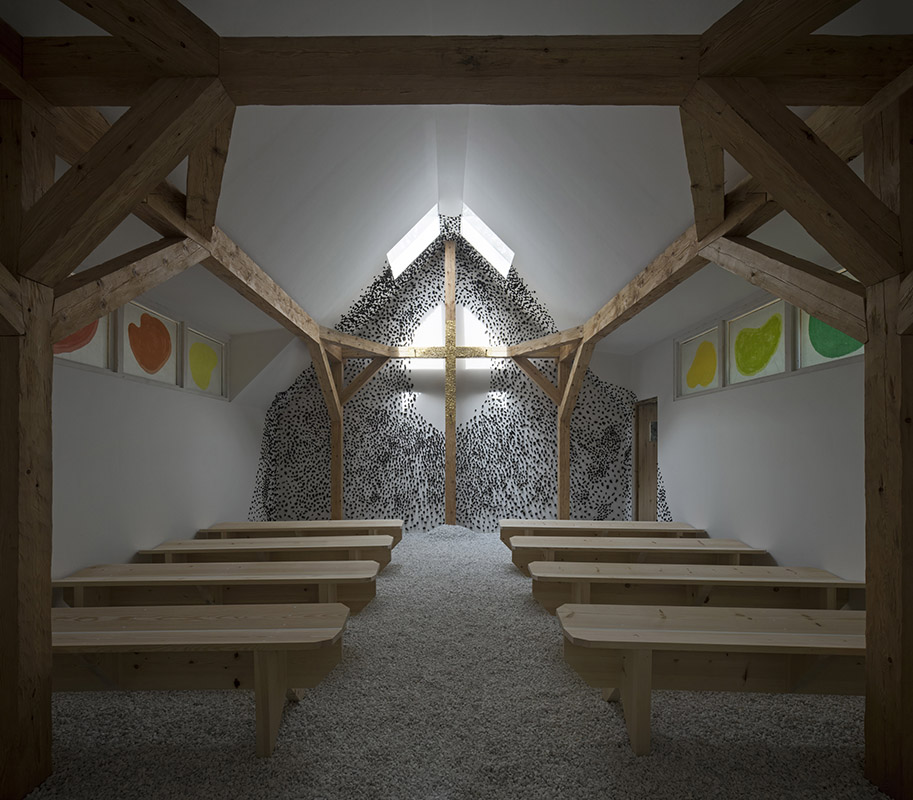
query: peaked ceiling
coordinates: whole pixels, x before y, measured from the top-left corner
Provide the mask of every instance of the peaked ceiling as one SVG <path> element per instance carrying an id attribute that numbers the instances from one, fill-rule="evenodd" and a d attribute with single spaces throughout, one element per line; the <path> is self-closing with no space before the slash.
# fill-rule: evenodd
<path id="1" fill-rule="evenodd" d="M 669 107 L 469 106 L 458 112 L 429 106 L 243 107 L 237 110 L 217 218 L 218 224 L 318 321 L 330 327 L 383 267 L 386 251 L 443 195 L 458 194 L 516 253 L 515 268 L 553 313 L 559 329 L 582 323 L 694 221 L 678 109 Z M 400 0 L 380 4 L 371 0 L 254 3 L 219 0 L 184 0 L 187 7 L 223 36 L 446 34 L 698 34 L 733 7 L 735 0 L 653 0 L 648 3 L 595 0 L 568 2 Z M 758 290 L 711 264 L 605 340 L 599 350 L 628 355 L 675 334 Z M 146 300 L 210 332 L 224 335 L 272 329 L 277 325 L 198 265 L 144 296 Z M 23 35 L 103 35 L 99 29 L 56 0 L 0 0 L 0 15 Z M 819 32 L 846 34 L 913 33 L 913 4 L 905 0 L 863 0 Z M 756 238 L 825 265 L 835 264 L 792 220 L 782 215 L 759 231 Z M 91 265 L 158 237 L 131 217 L 85 263 Z M 745 172 L 727 159 L 727 185 L 733 185 Z"/>

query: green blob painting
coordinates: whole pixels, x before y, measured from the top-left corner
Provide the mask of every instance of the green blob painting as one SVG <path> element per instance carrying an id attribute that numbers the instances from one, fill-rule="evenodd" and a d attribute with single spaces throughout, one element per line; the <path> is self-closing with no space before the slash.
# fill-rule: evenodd
<path id="1" fill-rule="evenodd" d="M 811 344 L 817 353 L 824 357 L 833 359 L 848 355 L 863 347 L 862 343 L 813 316 L 809 316 L 808 333 Z"/>
<path id="2" fill-rule="evenodd" d="M 214 369 L 218 363 L 218 356 L 213 348 L 203 342 L 194 342 L 189 349 L 189 364 L 192 377 L 197 386 L 204 391 L 209 387 Z"/>
<path id="3" fill-rule="evenodd" d="M 756 375 L 764 369 L 776 352 L 782 336 L 783 323 L 782 314 L 773 314 L 760 328 L 744 328 L 737 334 L 734 347 L 736 366 L 743 375 L 750 376 Z"/>

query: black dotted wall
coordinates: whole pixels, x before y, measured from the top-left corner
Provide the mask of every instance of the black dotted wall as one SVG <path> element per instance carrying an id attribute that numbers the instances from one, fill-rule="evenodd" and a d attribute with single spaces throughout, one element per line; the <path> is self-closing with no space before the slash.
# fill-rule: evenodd
<path id="1" fill-rule="evenodd" d="M 457 426 L 457 523 L 476 530 L 496 530 L 498 518 L 547 518 L 556 516 L 556 407 L 510 360 L 493 360 L 490 394 L 473 417 Z M 444 522 L 444 436 L 417 411 L 411 373 L 403 362 L 391 361 L 344 406 L 345 448 L 344 510 L 347 518 L 403 518 L 407 529 L 429 529 Z M 256 520 L 329 518 L 330 425 L 313 367 L 307 368 L 289 389 L 278 394 L 267 413 L 259 466 L 249 517 Z M 635 394 L 587 373 L 572 420 L 571 451 L 572 479 L 571 517 L 578 519 L 629 519 L 631 514 L 631 451 Z M 454 218 L 442 219 L 443 234 L 395 280 L 387 266 L 337 324 L 339 330 L 391 345 L 409 345 L 425 314 L 443 301 L 443 237 L 458 235 Z M 557 331 L 550 314 L 512 268 L 505 279 L 463 239 L 457 238 L 457 304 L 468 308 L 485 326 L 493 346 L 513 344 Z M 346 382 L 352 379 L 368 361 L 354 359 L 346 363 Z M 550 378 L 556 378 L 553 360 L 534 361 Z M 660 519 L 671 518 L 660 489 Z"/>

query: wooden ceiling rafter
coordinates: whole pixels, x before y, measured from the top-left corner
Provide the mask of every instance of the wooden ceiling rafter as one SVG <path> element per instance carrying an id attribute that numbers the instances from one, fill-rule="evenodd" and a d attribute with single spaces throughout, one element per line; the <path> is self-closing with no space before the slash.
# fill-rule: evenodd
<path id="1" fill-rule="evenodd" d="M 21 292 L 19 282 L 4 265 L 0 263 L 0 335 L 18 335 L 24 333 L 25 328 L 21 304 Z"/>
<path id="2" fill-rule="evenodd" d="M 724 151 L 708 131 L 684 110 L 680 108 L 680 115 L 686 161 L 691 183 L 691 192 L 694 209 L 695 226 L 697 238 L 703 238 L 724 222 L 725 214 L 725 186 Z"/>
<path id="3" fill-rule="evenodd" d="M 366 385 L 377 372 L 390 360 L 389 357 L 379 356 L 371 358 L 369 362 L 350 383 L 342 388 L 340 394 L 340 401 L 344 405 L 362 388 Z"/>
<path id="4" fill-rule="evenodd" d="M 206 74 L 218 75 L 236 105 L 362 105 L 450 103 L 465 104 L 680 105 L 701 72 L 701 36 L 623 36 L 389 37 L 222 37 L 218 70 Z M 913 36 L 841 36 L 815 35 L 792 40 L 785 49 L 749 73 L 763 80 L 785 105 L 861 105 L 908 67 L 913 57 Z M 143 90 L 162 77 L 181 72 L 138 55 L 129 45 L 111 37 L 26 37 L 22 43 L 24 77 L 54 105 L 132 105 Z"/>
<path id="5" fill-rule="evenodd" d="M 215 224 L 218 201 L 220 196 L 223 176 L 228 154 L 229 145 L 235 112 L 234 107 L 188 154 L 186 216 L 188 223 L 204 236 L 210 237 Z"/>
<path id="6" fill-rule="evenodd" d="M 96 266 L 74 274 L 56 286 L 51 331 L 52 339 L 56 342 L 120 307 L 142 294 L 208 257 L 208 251 L 192 240 L 184 238 L 166 238 L 141 247 Z"/>
<path id="7" fill-rule="evenodd" d="M 859 341 L 865 342 L 867 338 L 865 310 L 865 287 L 849 277 L 756 241 L 740 237 L 721 237 L 701 250 L 700 255 L 738 276 L 805 311 Z"/>
<path id="8" fill-rule="evenodd" d="M 517 365 L 556 405 L 560 405 L 563 395 L 562 390 L 557 386 L 546 376 L 525 356 L 513 356 L 512 359 Z"/>

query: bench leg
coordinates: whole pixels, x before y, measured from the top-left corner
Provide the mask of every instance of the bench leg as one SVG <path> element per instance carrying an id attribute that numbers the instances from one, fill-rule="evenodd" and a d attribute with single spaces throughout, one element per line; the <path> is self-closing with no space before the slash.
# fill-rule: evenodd
<path id="1" fill-rule="evenodd" d="M 337 602 L 337 585 L 334 583 L 320 583 L 318 586 L 318 599 L 320 603 L 326 603 Z"/>
<path id="2" fill-rule="evenodd" d="M 620 689 L 607 687 L 602 689 L 602 699 L 607 702 L 618 702 L 621 698 Z"/>
<path id="3" fill-rule="evenodd" d="M 646 755 L 650 749 L 650 731 L 652 672 L 652 650 L 633 650 L 625 652 L 624 661 L 624 674 L 621 690 L 621 696 L 626 725 L 633 751 L 637 755 Z"/>
<path id="4" fill-rule="evenodd" d="M 590 604 L 590 583 L 586 581 L 576 581 L 572 583 L 572 602 L 579 604 Z"/>
<path id="5" fill-rule="evenodd" d="M 270 757 L 276 743 L 287 691 L 287 667 L 285 651 L 254 651 L 254 684 L 256 707 L 256 752 L 259 757 Z"/>

